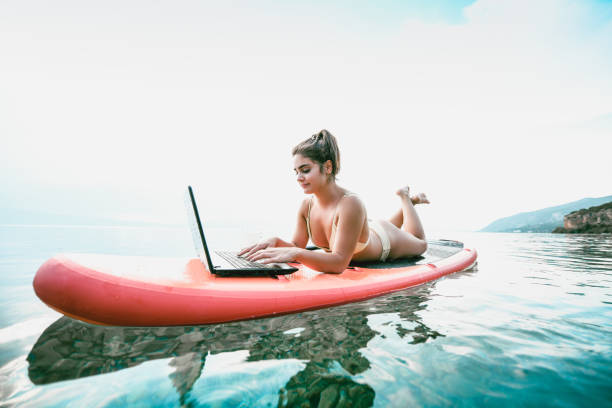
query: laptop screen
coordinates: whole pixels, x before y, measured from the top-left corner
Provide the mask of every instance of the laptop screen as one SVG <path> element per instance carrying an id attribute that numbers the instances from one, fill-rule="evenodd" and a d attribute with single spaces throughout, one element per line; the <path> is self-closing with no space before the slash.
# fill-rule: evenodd
<path id="1" fill-rule="evenodd" d="M 205 240 L 200 218 L 192 188 L 189 185 L 185 195 L 185 204 L 187 212 L 188 222 L 190 228 L 195 249 L 198 256 L 202 263 L 212 272 L 213 268 L 207 248 L 205 244 Z"/>

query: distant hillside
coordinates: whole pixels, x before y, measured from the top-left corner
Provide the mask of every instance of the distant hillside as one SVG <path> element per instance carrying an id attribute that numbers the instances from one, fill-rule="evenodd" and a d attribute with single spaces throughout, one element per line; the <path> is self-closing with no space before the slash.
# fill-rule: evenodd
<path id="1" fill-rule="evenodd" d="M 526 212 L 499 219 L 488 225 L 479 231 L 488 232 L 551 232 L 558 227 L 563 227 L 564 223 L 564 216 L 574 211 L 603 204 L 612 201 L 612 195 L 610 196 L 595 198 L 586 198 L 573 202 L 553 207 L 546 208 L 530 212 Z"/>

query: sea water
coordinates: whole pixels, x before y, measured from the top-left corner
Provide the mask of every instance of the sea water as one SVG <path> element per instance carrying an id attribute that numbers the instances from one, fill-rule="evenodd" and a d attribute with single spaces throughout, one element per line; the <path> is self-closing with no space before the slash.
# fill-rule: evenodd
<path id="1" fill-rule="evenodd" d="M 33 226 L 0 226 L 0 406 L 47 407 L 141 407 L 330 406 L 556 406 L 610 407 L 612 395 L 612 235 L 578 235 L 459 233 L 438 234 L 429 238 L 457 239 L 478 250 L 478 264 L 473 270 L 454 274 L 430 283 L 363 302 L 272 318 L 196 327 L 119 328 L 88 325 L 59 315 L 37 299 L 31 286 L 37 268 L 48 258 L 60 252 L 87 252 L 152 256 L 194 256 L 188 228 Z M 236 230 L 210 232 L 215 241 L 227 249 L 244 237 Z"/>

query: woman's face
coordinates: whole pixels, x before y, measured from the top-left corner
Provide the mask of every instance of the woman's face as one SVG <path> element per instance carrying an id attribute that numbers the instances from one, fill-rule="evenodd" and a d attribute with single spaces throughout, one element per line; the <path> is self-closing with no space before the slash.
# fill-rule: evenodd
<path id="1" fill-rule="evenodd" d="M 321 166 L 316 162 L 297 153 L 294 157 L 294 169 L 298 183 L 303 189 L 305 194 L 310 194 L 316 191 L 327 182 L 327 176 L 321 172 Z"/>

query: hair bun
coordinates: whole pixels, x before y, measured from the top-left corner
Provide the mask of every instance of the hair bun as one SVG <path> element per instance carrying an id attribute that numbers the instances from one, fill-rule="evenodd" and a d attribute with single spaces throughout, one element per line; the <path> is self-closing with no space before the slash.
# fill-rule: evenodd
<path id="1" fill-rule="evenodd" d="M 323 130 L 319 132 L 318 133 L 313 135 L 312 138 L 313 142 L 315 142 L 315 143 L 320 141 L 323 140 L 324 136 L 326 135 L 323 133 L 327 131 Z"/>
<path id="2" fill-rule="evenodd" d="M 323 129 L 318 132 L 294 147 L 291 154 L 301 154 L 322 165 L 324 163 L 329 160 L 332 162 L 332 177 L 335 177 L 340 168 L 340 154 L 335 137 L 329 131 Z"/>

